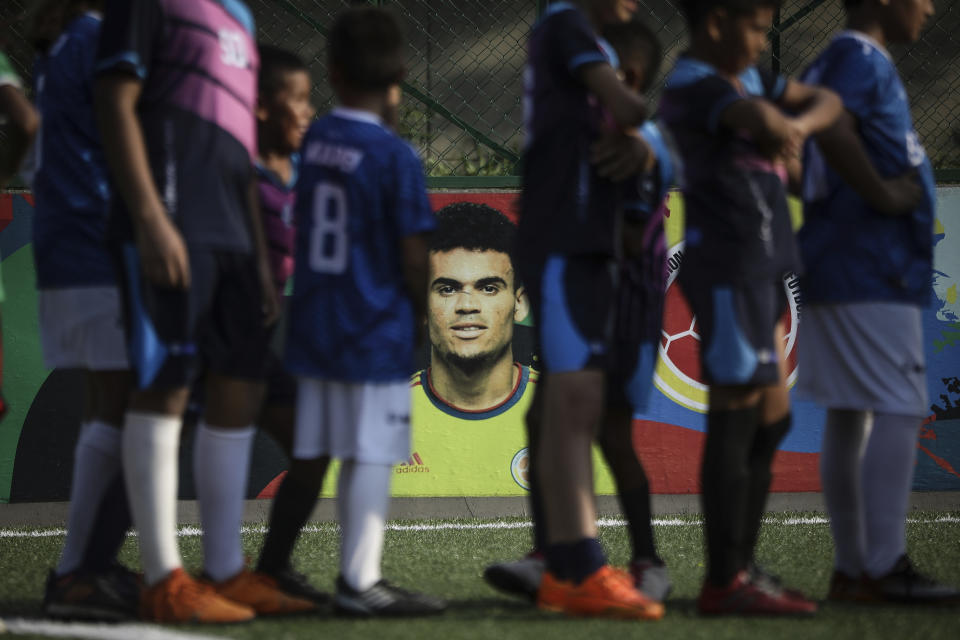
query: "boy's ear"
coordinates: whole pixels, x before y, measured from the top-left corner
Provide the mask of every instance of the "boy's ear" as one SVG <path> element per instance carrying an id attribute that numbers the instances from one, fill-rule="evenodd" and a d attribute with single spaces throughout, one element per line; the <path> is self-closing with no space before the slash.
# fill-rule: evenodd
<path id="1" fill-rule="evenodd" d="M 258 97 L 257 104 L 255 111 L 256 118 L 262 122 L 266 122 L 269 116 L 269 113 L 267 108 L 263 101 L 262 97 Z"/>
<path id="2" fill-rule="evenodd" d="M 716 43 L 722 40 L 724 28 L 724 24 L 728 16 L 726 10 L 718 7 L 710 11 L 706 17 L 704 23 L 707 34 L 710 40 Z"/>

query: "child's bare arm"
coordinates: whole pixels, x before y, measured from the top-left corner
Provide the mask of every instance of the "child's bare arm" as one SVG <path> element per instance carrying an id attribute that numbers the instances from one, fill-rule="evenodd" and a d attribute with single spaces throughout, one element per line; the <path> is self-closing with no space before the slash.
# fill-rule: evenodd
<path id="1" fill-rule="evenodd" d="M 857 130 L 857 121 L 852 114 L 845 110 L 833 125 L 816 136 L 816 142 L 830 167 L 873 208 L 884 214 L 894 216 L 908 213 L 917 207 L 924 195 L 914 170 L 890 179 L 883 179 L 876 170 L 863 145 Z"/>
<path id="2" fill-rule="evenodd" d="M 265 325 L 270 326 L 278 320 L 280 313 L 280 298 L 284 293 L 277 290 L 268 258 L 268 248 L 262 218 L 258 186 L 256 177 L 252 175 L 248 188 L 247 196 L 252 238 L 254 246 L 260 285 L 263 298 L 262 303 L 262 309 Z"/>
<path id="3" fill-rule="evenodd" d="M 169 218 L 151 175 L 143 133 L 136 112 L 136 105 L 142 89 L 142 82 L 134 76 L 121 74 L 110 74 L 98 78 L 94 88 L 95 109 L 105 154 L 120 195 L 126 204 L 132 218 L 140 261 L 146 277 L 158 285 L 179 288 L 188 288 L 190 284 L 189 260 L 184 240 Z"/>
<path id="4" fill-rule="evenodd" d="M 646 102 L 643 97 L 626 86 L 617 75 L 615 70 L 608 64 L 602 63 L 597 63 L 582 66 L 577 72 L 581 81 L 609 112 L 618 126 L 625 129 L 639 125 L 646 119 L 648 110 Z"/>
<path id="5" fill-rule="evenodd" d="M 774 104 L 763 98 L 755 97 L 735 101 L 720 112 L 719 121 L 721 125 L 734 131 L 742 131 L 748 134 L 761 154 L 770 158 L 779 158 L 788 154 L 794 134 L 789 118 Z"/>
<path id="6" fill-rule="evenodd" d="M 779 102 L 783 107 L 797 115 L 793 117 L 794 123 L 804 137 L 815 134 L 831 126 L 840 116 L 843 110 L 842 101 L 836 93 L 829 89 L 799 82 L 791 79 L 787 83 Z"/>
<path id="7" fill-rule="evenodd" d="M 423 345 L 426 319 L 427 297 L 429 282 L 429 263 L 428 252 L 430 233 L 418 233 L 405 236 L 401 239 L 401 252 L 404 283 L 413 305 L 414 317 L 417 334 L 417 346 Z"/>

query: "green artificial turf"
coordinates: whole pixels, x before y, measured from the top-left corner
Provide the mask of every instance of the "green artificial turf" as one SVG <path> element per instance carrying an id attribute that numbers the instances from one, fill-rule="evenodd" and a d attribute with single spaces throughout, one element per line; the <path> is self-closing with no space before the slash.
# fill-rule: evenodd
<path id="1" fill-rule="evenodd" d="M 181 626 L 177 630 L 241 639 L 372 638 L 435 638 L 557 639 L 654 636 L 658 640 L 702 638 L 712 640 L 752 638 L 797 639 L 824 638 L 960 638 L 960 608 L 825 604 L 813 619 L 702 619 L 695 613 L 695 600 L 703 574 L 702 529 L 695 517 L 680 517 L 655 527 L 660 553 L 667 563 L 675 584 L 664 621 L 643 623 L 595 620 L 570 620 L 537 611 L 524 602 L 498 595 L 481 580 L 482 569 L 490 562 L 515 558 L 528 551 L 530 528 L 496 529 L 388 530 L 383 575 L 399 585 L 449 598 L 450 610 L 438 618 L 373 621 L 343 620 L 326 614 L 290 619 L 261 619 L 250 624 L 217 627 Z M 826 523 L 794 523 L 790 519 L 823 518 L 818 514 L 776 514 L 764 525 L 757 552 L 758 561 L 793 586 L 818 599 L 824 598 L 831 569 L 832 544 Z M 5 537 L 0 540 L 0 617 L 41 618 L 40 601 L 46 572 L 58 557 L 62 536 L 35 538 Z M 939 579 L 960 585 L 960 514 L 912 512 L 908 532 L 909 552 L 919 568 Z M 305 532 L 296 551 L 296 565 L 319 586 L 330 589 L 336 576 L 338 535 L 334 525 L 321 525 L 318 531 Z M 629 539 L 624 526 L 603 526 L 599 534 L 614 563 L 623 565 L 629 560 Z M 181 537 L 181 547 L 188 569 L 199 570 L 201 555 L 199 536 Z M 254 557 L 262 541 L 261 533 L 244 534 L 245 552 Z M 121 558 L 130 565 L 136 565 L 136 540 L 129 538 Z M 472 528 L 478 521 L 464 520 L 447 522 Z"/>

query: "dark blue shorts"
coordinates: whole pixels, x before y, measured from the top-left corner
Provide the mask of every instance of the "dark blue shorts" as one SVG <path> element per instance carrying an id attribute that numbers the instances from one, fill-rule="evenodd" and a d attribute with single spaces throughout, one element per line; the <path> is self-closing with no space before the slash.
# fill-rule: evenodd
<path id="1" fill-rule="evenodd" d="M 135 372 L 141 389 L 189 387 L 202 369 L 225 376 L 249 380 L 259 380 L 264 378 L 268 364 L 269 338 L 263 325 L 262 296 L 255 257 L 250 254 L 188 247 L 191 276 L 190 289 L 176 289 L 158 286 L 143 278 L 135 246 L 125 245 L 122 250 L 122 290 L 124 298 L 124 317 L 130 363 Z"/>
<path id="2" fill-rule="evenodd" d="M 681 286 L 696 317 L 701 339 L 700 356 L 705 383 L 716 385 L 772 385 L 779 380 L 778 366 L 780 349 L 775 343 L 775 328 L 789 305 L 781 278 L 774 279 L 746 284 L 713 284 L 699 283 L 694 280 L 681 280 Z"/>
<path id="3" fill-rule="evenodd" d="M 530 303 L 538 333 L 541 359 L 545 373 L 558 373 L 585 370 L 603 370 L 607 375 L 607 401 L 610 406 L 621 406 L 639 410 L 645 407 L 651 388 L 663 307 L 663 291 L 648 291 L 648 281 L 630 265 L 602 255 L 552 255 L 541 261 L 521 262 L 521 275 Z"/>

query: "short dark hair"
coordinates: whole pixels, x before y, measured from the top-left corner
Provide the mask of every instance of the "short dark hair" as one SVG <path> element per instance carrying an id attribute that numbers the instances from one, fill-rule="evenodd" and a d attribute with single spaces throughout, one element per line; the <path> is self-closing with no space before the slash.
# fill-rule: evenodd
<path id="1" fill-rule="evenodd" d="M 642 89 L 646 90 L 653 81 L 662 61 L 662 47 L 656 34 L 643 22 L 635 18 L 628 22 L 606 25 L 603 30 L 603 36 L 610 44 L 621 59 L 621 65 L 627 57 L 638 56 L 642 58 L 645 84 Z"/>
<path id="2" fill-rule="evenodd" d="M 686 18 L 688 26 L 691 30 L 699 25 L 712 10 L 718 8 L 725 9 L 730 16 L 738 16 L 748 14 L 760 8 L 770 8 L 779 9 L 783 0 L 682 0 L 681 9 Z"/>
<path id="3" fill-rule="evenodd" d="M 258 46 L 260 57 L 260 68 L 258 78 L 258 89 L 261 100 L 273 96 L 283 88 L 286 74 L 292 72 L 308 71 L 306 64 L 297 54 L 285 49 L 261 42 Z"/>
<path id="4" fill-rule="evenodd" d="M 437 226 L 431 237 L 430 252 L 444 252 L 460 249 L 475 251 L 493 251 L 507 254 L 515 273 L 514 282 L 519 283 L 515 261 L 517 227 L 502 213 L 496 209 L 484 204 L 465 202 L 457 202 L 444 207 L 436 213 Z"/>
<path id="5" fill-rule="evenodd" d="M 406 74 L 403 52 L 404 40 L 399 21 L 391 11 L 379 7 L 350 7 L 338 15 L 329 34 L 327 48 L 329 65 L 339 70 L 342 82 L 348 87 L 360 91 L 381 91 L 400 82 Z"/>

